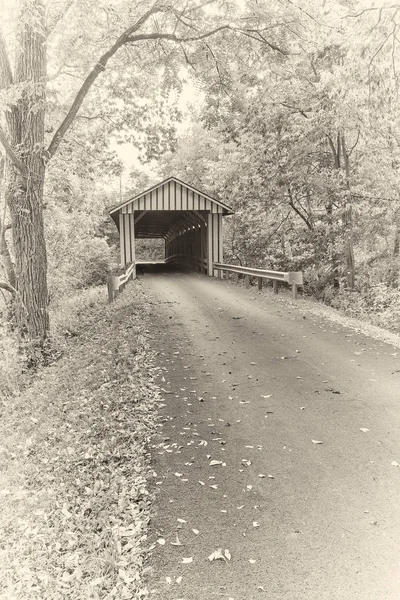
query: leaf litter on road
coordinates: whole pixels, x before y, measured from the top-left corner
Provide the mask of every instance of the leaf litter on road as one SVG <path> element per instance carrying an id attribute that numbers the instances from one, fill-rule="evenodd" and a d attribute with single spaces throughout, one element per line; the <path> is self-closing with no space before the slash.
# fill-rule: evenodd
<path id="1" fill-rule="evenodd" d="M 170 542 L 171 545 L 178 546 L 182 546 L 182 544 L 179 539 L 178 534 L 176 534 L 176 541 L 174 542 Z"/>
<path id="2" fill-rule="evenodd" d="M 215 560 L 224 560 L 226 563 L 227 559 L 229 562 L 231 559 L 231 555 L 229 550 L 228 549 L 222 550 L 224 549 L 220 548 L 211 553 L 208 557 L 208 560 L 211 562 Z"/>

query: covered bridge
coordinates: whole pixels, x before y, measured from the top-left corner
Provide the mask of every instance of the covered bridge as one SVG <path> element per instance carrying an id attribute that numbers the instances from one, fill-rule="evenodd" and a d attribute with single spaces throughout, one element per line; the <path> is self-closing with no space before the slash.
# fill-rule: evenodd
<path id="1" fill-rule="evenodd" d="M 233 213 L 230 207 L 174 177 L 170 177 L 162 182 L 127 200 L 110 210 L 110 214 L 119 230 L 120 238 L 120 260 L 122 267 L 135 261 L 135 239 L 148 238 L 163 238 L 165 242 L 165 262 L 179 265 L 206 272 L 210 276 L 218 276 L 219 272 L 213 269 L 213 263 L 223 263 L 223 234 L 222 217 Z"/>

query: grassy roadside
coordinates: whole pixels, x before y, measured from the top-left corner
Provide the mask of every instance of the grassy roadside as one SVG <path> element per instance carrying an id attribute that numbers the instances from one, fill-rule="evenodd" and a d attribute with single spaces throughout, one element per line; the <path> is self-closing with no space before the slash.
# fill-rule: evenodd
<path id="1" fill-rule="evenodd" d="M 55 330 L 73 335 L 64 344 L 62 359 L 42 370 L 31 385 L 18 395 L 0 403 L 0 599 L 18 600 L 37 598 L 49 600 L 61 598 L 126 599 L 141 598 L 147 594 L 140 582 L 150 503 L 147 482 L 152 475 L 146 447 L 155 427 L 158 393 L 153 377 L 152 353 L 149 348 L 147 326 L 149 315 L 148 304 L 139 282 L 134 282 L 112 306 L 106 304 L 106 290 L 90 292 L 80 298 L 73 318 L 70 310 L 54 316 Z"/>

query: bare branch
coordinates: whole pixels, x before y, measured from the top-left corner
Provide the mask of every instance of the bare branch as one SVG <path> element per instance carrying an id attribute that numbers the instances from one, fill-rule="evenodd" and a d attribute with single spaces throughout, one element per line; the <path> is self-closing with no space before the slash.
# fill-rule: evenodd
<path id="1" fill-rule="evenodd" d="M 129 36 L 127 40 L 128 43 L 146 40 L 153 40 L 164 39 L 178 43 L 182 43 L 195 41 L 199 41 L 203 39 L 207 38 L 225 29 L 236 30 L 229 25 L 222 25 L 212 30 L 196 36 L 184 37 L 178 37 L 174 34 L 166 33 L 158 33 L 138 34 L 133 36 Z"/>

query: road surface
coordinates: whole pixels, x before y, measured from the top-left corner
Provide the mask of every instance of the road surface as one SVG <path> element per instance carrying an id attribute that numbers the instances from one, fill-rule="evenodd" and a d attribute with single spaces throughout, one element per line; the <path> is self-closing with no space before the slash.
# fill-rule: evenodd
<path id="1" fill-rule="evenodd" d="M 153 306 L 153 336 L 159 352 L 159 382 L 165 398 L 158 435 L 152 451 L 157 496 L 149 539 L 156 544 L 150 563 L 149 587 L 155 600 L 206 600 L 220 598 L 239 600 L 351 600 L 400 600 L 400 383 L 400 350 L 301 310 L 301 304 L 278 301 L 275 295 L 198 275 L 160 272 L 142 278 Z M 225 558 L 207 559 L 218 549 L 229 550 Z"/>

